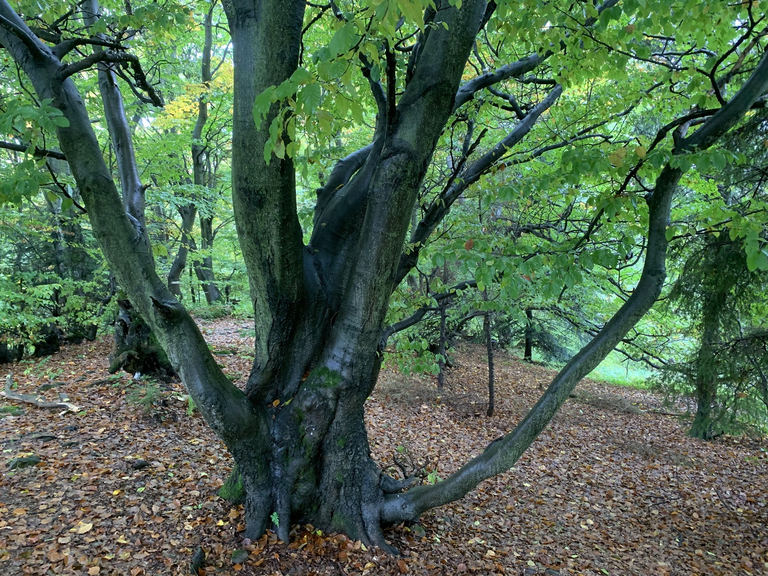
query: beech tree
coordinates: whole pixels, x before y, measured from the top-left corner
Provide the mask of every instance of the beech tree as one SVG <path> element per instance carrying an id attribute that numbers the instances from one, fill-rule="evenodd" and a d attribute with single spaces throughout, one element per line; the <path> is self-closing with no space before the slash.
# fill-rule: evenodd
<path id="1" fill-rule="evenodd" d="M 462 497 L 485 479 L 509 469 L 549 422 L 581 378 L 595 368 L 657 300 L 665 281 L 666 232 L 675 191 L 685 171 L 757 104 L 768 86 L 768 60 L 758 55 L 761 15 L 752 14 L 752 7 L 705 3 L 710 15 L 696 2 L 628 2 L 518 3 L 477 0 L 375 0 L 314 5 L 300 0 L 225 0 L 224 5 L 234 48 L 232 191 L 237 229 L 248 274 L 256 335 L 253 368 L 244 391 L 233 385 L 218 367 L 193 319 L 155 271 L 150 243 L 143 222 L 142 189 L 129 161 L 121 167 L 120 189 L 106 164 L 75 77 L 97 65 L 106 96 L 114 96 L 113 69 L 128 71 L 138 87 L 156 99 L 137 58 L 122 44 L 99 36 L 97 32 L 45 39 L 35 32 L 37 20 L 27 3 L 0 0 L 0 43 L 29 79 L 39 99 L 60 114 L 56 133 L 104 255 L 131 304 L 150 325 L 208 424 L 229 448 L 243 479 L 247 535 L 254 539 L 273 526 L 284 541 L 293 522 L 307 522 L 389 550 L 381 525 L 414 520 L 423 512 Z M 651 146 L 635 150 L 623 184 L 617 181 L 615 196 L 630 194 L 648 206 L 643 214 L 645 259 L 640 279 L 630 297 L 598 334 L 563 368 L 531 411 L 515 428 L 442 482 L 421 486 L 385 475 L 371 458 L 364 421 L 364 403 L 374 388 L 382 358 L 388 298 L 419 261 L 420 250 L 463 193 L 502 161 L 580 76 L 598 75 L 606 57 L 618 71 L 619 84 L 627 64 L 652 67 L 660 61 L 669 70 L 671 85 L 694 78 L 700 99 L 659 130 Z M 297 211 L 295 158 L 301 151 L 299 119 L 311 126 L 323 125 L 317 102 L 323 93 L 318 78 L 328 82 L 337 70 L 342 85 L 355 73 L 366 80 L 377 111 L 371 143 L 339 160 L 318 192 L 311 238 L 305 245 Z M 445 128 L 486 90 L 499 92 L 514 116 L 500 141 L 476 151 L 470 136 L 447 184 L 428 202 L 418 196 Z M 478 70 L 469 65 L 472 53 L 496 30 L 519 37 L 530 52 L 512 59 L 513 49 L 493 53 L 508 59 Z M 496 89 L 511 78 L 547 88 L 524 106 Z M 690 24 L 694 14 L 708 23 L 715 13 L 724 30 L 710 46 L 705 31 Z M 322 18 L 331 20 L 333 32 L 308 49 L 312 25 Z M 122 118 L 109 112 L 111 139 L 129 145 Z M 676 39 L 659 12 L 684 23 L 691 38 Z M 680 63 L 687 57 L 705 59 L 704 73 Z M 639 171 L 657 147 L 653 170 Z M 417 198 L 421 205 L 420 219 L 411 225 Z M 616 120 L 616 114 L 606 113 L 602 125 Z M 622 164 L 627 150 L 610 160 Z M 537 70 L 548 77 L 527 76 Z"/>

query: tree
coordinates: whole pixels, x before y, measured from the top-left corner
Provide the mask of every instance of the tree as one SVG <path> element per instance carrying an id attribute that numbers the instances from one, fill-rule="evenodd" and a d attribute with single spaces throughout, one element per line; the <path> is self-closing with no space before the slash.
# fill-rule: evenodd
<path id="1" fill-rule="evenodd" d="M 757 273 L 748 270 L 744 253 L 740 244 L 723 235 L 710 233 L 705 236 L 687 260 L 685 266 L 670 295 L 671 304 L 679 311 L 698 320 L 699 346 L 687 366 L 675 365 L 666 367 L 672 379 L 681 378 L 689 383 L 697 404 L 696 414 L 689 430 L 689 436 L 708 440 L 720 435 L 727 426 L 728 417 L 735 419 L 738 403 L 731 400 L 748 396 L 749 381 L 760 381 L 760 366 L 750 366 L 750 347 L 743 344 L 751 341 L 764 347 L 764 329 L 760 330 L 752 321 L 751 304 L 762 297 L 762 280 Z M 761 389 L 757 385 L 757 397 L 761 397 Z M 745 358 L 737 358 L 740 351 L 744 354 Z M 734 345 L 733 340 L 742 345 Z"/>
<path id="2" fill-rule="evenodd" d="M 673 392 L 691 396 L 696 402 L 696 413 L 689 430 L 689 436 L 708 440 L 737 429 L 745 423 L 765 427 L 766 391 L 765 365 L 766 327 L 764 314 L 767 261 L 768 227 L 764 219 L 766 196 L 764 185 L 766 156 L 764 142 L 766 125 L 764 111 L 758 111 L 724 142 L 727 147 L 745 155 L 748 160 L 742 165 L 719 169 L 713 166 L 706 176 L 716 184 L 708 202 L 709 220 L 704 228 L 693 227 L 693 232 L 682 234 L 685 240 L 678 249 L 685 261 L 664 304 L 666 311 L 689 323 L 683 324 L 688 340 L 695 340 L 696 346 L 685 352 L 682 361 L 665 363 L 662 381 L 664 387 Z M 699 224 L 694 220 L 685 224 Z"/>
<path id="3" fill-rule="evenodd" d="M 221 160 L 216 157 L 221 155 L 225 144 L 219 140 L 228 133 L 219 126 L 212 127 L 209 121 L 209 115 L 214 89 L 213 85 L 214 75 L 227 60 L 227 49 L 218 63 L 212 63 L 214 40 L 214 15 L 218 2 L 212 2 L 203 16 L 204 36 L 200 66 L 200 83 L 196 100 L 197 113 L 191 132 L 191 153 L 192 177 L 185 176 L 185 184 L 192 184 L 192 201 L 178 206 L 181 221 L 178 248 L 168 273 L 168 288 L 180 300 L 182 295 L 180 280 L 189 252 L 197 253 L 197 245 L 191 232 L 198 213 L 198 204 L 202 205 L 199 214 L 201 246 L 205 254 L 202 258 L 196 257 L 193 263 L 196 275 L 202 286 L 207 302 L 211 304 L 221 299 L 222 295 L 216 283 L 213 268 L 211 251 L 214 240 L 213 215 L 208 207 L 215 197 L 216 168 Z M 198 48 L 194 43 L 191 47 L 195 52 Z"/>
<path id="4" fill-rule="evenodd" d="M 381 359 L 380 346 L 390 294 L 417 264 L 422 246 L 450 211 L 455 201 L 518 144 L 567 89 L 560 81 L 544 78 L 547 95 L 530 94 L 537 101 L 520 112 L 497 143 L 455 164 L 455 174 L 426 208 L 406 243 L 414 207 L 437 146 L 452 115 L 470 104 L 482 90 L 540 68 L 565 83 L 579 81 L 570 74 L 602 74 L 595 59 L 583 59 L 590 49 L 647 21 L 645 35 L 666 30 L 654 11 L 662 6 L 628 2 L 625 14 L 616 0 L 600 5 L 573 3 L 567 12 L 545 2 L 526 11 L 519 36 L 528 56 L 463 78 L 475 45 L 490 23 L 503 34 L 512 27 L 507 3 L 467 0 L 349 3 L 333 2 L 306 18 L 304 1 L 229 0 L 224 4 L 234 48 L 234 89 L 232 183 L 236 223 L 249 278 L 256 330 L 253 370 L 244 391 L 234 386 L 219 369 L 193 320 L 155 272 L 148 237 L 122 200 L 104 158 L 74 76 L 99 63 L 120 66 L 141 78 L 139 62 L 119 44 L 88 36 L 61 40 L 51 47 L 43 42 L 6 0 L 0 2 L 0 43 L 28 76 L 40 101 L 48 102 L 67 119 L 55 131 L 79 188 L 100 245 L 123 290 L 157 336 L 207 422 L 224 441 L 238 464 L 246 494 L 247 535 L 256 538 L 272 523 L 285 541 L 292 521 L 309 522 L 388 549 L 380 525 L 413 520 L 427 510 L 461 497 L 483 480 L 510 468 L 548 423 L 581 378 L 597 365 L 656 301 L 665 280 L 666 230 L 675 189 L 695 154 L 702 154 L 743 117 L 768 87 L 768 60 L 718 44 L 723 58 L 712 63 L 713 77 L 700 94 L 715 90 L 717 106 L 703 111 L 675 109 L 679 116 L 647 150 L 635 150 L 636 163 L 615 193 L 620 197 L 643 165 L 643 158 L 674 130 L 674 141 L 643 174 L 654 178 L 647 192 L 646 256 L 642 274 L 631 296 L 591 342 L 565 366 L 524 421 L 443 482 L 406 489 L 411 480 L 386 477 L 371 459 L 362 408 L 374 387 Z M 356 89 L 350 78 L 359 63 L 377 109 L 371 143 L 341 159 L 318 192 L 311 237 L 305 246 L 297 213 L 295 158 L 302 152 L 297 118 L 313 129 L 335 132 L 319 102 L 324 90 L 339 102 Z M 313 64 L 301 65 L 304 31 L 325 14 L 334 30 L 312 53 Z M 726 101 L 717 73 L 726 63 L 732 72 L 746 59 L 754 68 L 738 92 Z M 749 23 L 723 36 L 752 38 L 757 25 L 750 13 L 714 3 L 726 27 L 736 20 Z M 644 37 L 628 39 L 640 62 L 650 50 Z M 600 53 L 623 71 L 629 57 L 612 49 Z M 74 47 L 99 44 L 106 48 L 79 58 Z M 684 2 L 674 7 L 680 13 L 691 7 Z"/>

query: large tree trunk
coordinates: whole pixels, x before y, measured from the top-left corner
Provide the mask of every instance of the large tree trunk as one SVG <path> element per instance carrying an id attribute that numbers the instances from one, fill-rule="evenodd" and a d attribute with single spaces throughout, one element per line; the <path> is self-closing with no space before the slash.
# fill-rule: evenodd
<path id="1" fill-rule="evenodd" d="M 260 456 L 252 452 L 236 453 L 235 457 L 246 488 L 246 517 L 248 534 L 255 538 L 271 525 L 272 513 L 277 513 L 278 525 L 273 527 L 286 540 L 290 524 L 299 521 L 345 533 L 354 538 L 381 545 L 385 544 L 381 532 L 380 511 L 383 498 L 380 471 L 371 459 L 362 411 L 366 393 L 373 389 L 374 373 L 369 373 L 365 381 L 348 382 L 337 372 L 320 366 L 310 373 L 290 403 L 268 408 L 274 419 L 270 421 L 269 431 L 272 441 L 264 446 L 261 430 L 251 440 L 263 447 Z M 294 382 L 291 387 L 296 388 L 300 383 Z"/>

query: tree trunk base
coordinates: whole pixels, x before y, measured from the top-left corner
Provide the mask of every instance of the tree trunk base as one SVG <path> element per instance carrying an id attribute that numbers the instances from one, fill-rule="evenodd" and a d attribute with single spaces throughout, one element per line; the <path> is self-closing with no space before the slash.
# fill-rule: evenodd
<path id="1" fill-rule="evenodd" d="M 160 346 L 143 320 L 133 309 L 130 303 L 126 300 L 120 300 L 118 317 L 115 323 L 113 349 L 109 357 L 110 361 L 109 373 L 115 373 L 121 370 L 133 374 L 138 373 L 151 375 L 167 381 L 176 375 L 166 354 Z"/>

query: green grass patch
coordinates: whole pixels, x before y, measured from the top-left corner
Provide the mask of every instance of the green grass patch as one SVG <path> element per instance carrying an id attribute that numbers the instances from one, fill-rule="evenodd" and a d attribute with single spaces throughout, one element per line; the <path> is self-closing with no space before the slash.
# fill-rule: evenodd
<path id="1" fill-rule="evenodd" d="M 628 360 L 623 356 L 616 352 L 611 352 L 607 358 L 589 375 L 590 379 L 604 381 L 616 385 L 642 389 L 647 389 L 651 388 L 653 379 L 656 375 L 655 371 L 649 368 L 644 364 Z"/>

